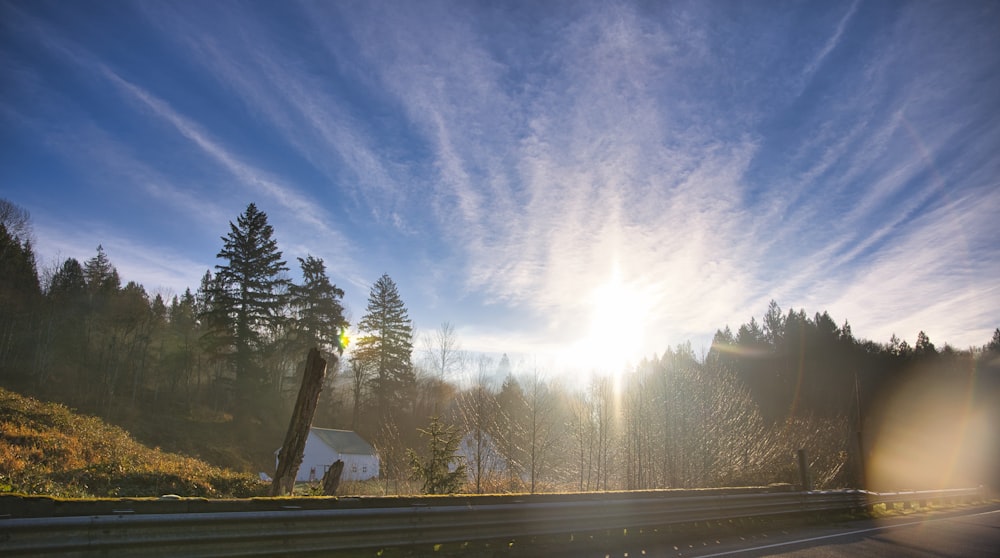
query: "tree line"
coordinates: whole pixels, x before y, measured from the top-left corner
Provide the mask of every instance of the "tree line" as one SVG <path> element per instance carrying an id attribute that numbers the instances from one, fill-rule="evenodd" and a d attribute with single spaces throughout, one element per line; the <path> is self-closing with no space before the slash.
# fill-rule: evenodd
<path id="1" fill-rule="evenodd" d="M 700 358 L 684 343 L 615 376 L 593 375 L 585 371 L 548 374 L 509 359 L 466 354 L 450 323 L 425 336 L 422 360 L 415 357 L 415 330 L 395 282 L 386 274 L 374 281 L 350 351 L 346 352 L 344 291 L 331 282 L 323 260 L 310 255 L 297 259 L 302 281 L 295 284 L 266 215 L 252 203 L 230 225 L 217 256 L 219 263 L 204 275 L 198 287 L 167 299 L 130 280 L 125 285 L 103 247 L 83 263 L 70 257 L 53 269 L 37 271 L 27 211 L 0 199 L 0 378 L 7 387 L 66 403 L 113 420 L 213 413 L 230 418 L 236 438 L 252 432 L 278 432 L 276 440 L 250 441 L 273 449 L 287 420 L 307 350 L 315 345 L 334 362 L 314 424 L 358 431 L 379 449 L 385 481 L 418 476 L 427 492 L 465 490 L 473 492 L 634 489 L 764 484 L 797 480 L 794 451 L 806 448 L 818 487 L 860 486 L 876 439 L 872 433 L 889 394 L 916 376 L 930 374 L 949 385 L 972 385 L 970 405 L 983 409 L 997 402 L 1000 328 L 982 348 L 937 348 L 922 331 L 913 346 L 893 336 L 886 344 L 855 338 L 847 321 L 840 326 L 826 313 L 785 312 L 773 301 L 760 320 L 718 330 L 708 353 Z M 987 462 L 997 464 L 995 444 Z"/>

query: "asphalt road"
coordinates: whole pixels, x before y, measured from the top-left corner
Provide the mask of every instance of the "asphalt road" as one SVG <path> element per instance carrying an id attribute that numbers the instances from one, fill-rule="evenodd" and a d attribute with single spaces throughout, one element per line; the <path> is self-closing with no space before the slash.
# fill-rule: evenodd
<path id="1" fill-rule="evenodd" d="M 812 525 L 776 521 L 768 530 L 743 529 L 740 533 L 727 534 L 714 532 L 700 536 L 687 534 L 635 537 L 627 536 L 612 540 L 581 541 L 571 546 L 556 544 L 547 547 L 529 546 L 497 553 L 492 556 L 583 558 L 750 558 L 770 556 L 792 557 L 847 558 L 897 557 L 906 558 L 961 558 L 1000 557 L 1000 502 L 936 512 L 913 512 L 898 516 L 875 520 L 861 520 Z"/>
<path id="2" fill-rule="evenodd" d="M 713 541 L 700 547 L 644 549 L 643 556 L 676 556 L 708 558 L 734 557 L 745 558 L 765 556 L 833 558 L 846 557 L 947 557 L 972 558 L 1000 556 L 1000 505 L 995 504 L 947 512 L 914 514 L 889 519 L 858 521 L 788 532 L 764 533 L 746 537 L 738 541 Z"/>

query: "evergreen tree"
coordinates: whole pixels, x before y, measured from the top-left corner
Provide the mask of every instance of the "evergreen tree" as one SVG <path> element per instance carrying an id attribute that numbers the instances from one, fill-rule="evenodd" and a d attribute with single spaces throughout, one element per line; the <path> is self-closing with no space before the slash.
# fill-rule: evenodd
<path id="1" fill-rule="evenodd" d="M 8 368 L 19 369 L 18 374 L 23 373 L 28 356 L 28 345 L 32 328 L 35 322 L 33 315 L 37 309 L 41 294 L 33 251 L 30 240 L 23 239 L 9 231 L 6 224 L 0 219 L 0 370 Z"/>
<path id="2" fill-rule="evenodd" d="M 344 348 L 341 341 L 341 333 L 349 325 L 343 314 L 344 310 L 341 301 L 344 291 L 330 283 L 323 260 L 309 255 L 305 259 L 299 258 L 303 276 L 303 284 L 290 286 L 291 305 L 295 313 L 295 327 L 297 335 L 297 344 L 306 350 L 314 346 L 328 353 L 336 350 L 341 354 Z"/>
<path id="3" fill-rule="evenodd" d="M 82 381 L 79 392 L 87 405 L 102 405 L 101 409 L 106 415 L 110 413 L 115 384 L 120 373 L 118 326 L 116 312 L 117 296 L 121 287 L 120 276 L 101 245 L 98 245 L 95 256 L 83 263 L 83 274 L 86 286 L 86 306 L 83 316 L 84 351 L 78 356 L 82 363 L 79 373 Z"/>
<path id="4" fill-rule="evenodd" d="M 713 337 L 713 340 L 705 359 L 706 363 L 711 369 L 719 371 L 730 370 L 734 356 L 733 351 L 736 341 L 728 324 L 724 329 L 716 331 Z"/>
<path id="5" fill-rule="evenodd" d="M 937 350 L 927 334 L 922 330 L 918 333 L 918 337 L 914 349 L 914 354 L 918 357 L 929 357 L 937 354 Z"/>
<path id="6" fill-rule="evenodd" d="M 761 344 L 765 341 L 765 335 L 756 321 L 755 318 L 751 318 L 751 321 L 747 324 L 742 325 L 739 329 L 736 336 L 737 343 L 743 346 L 753 346 Z"/>
<path id="7" fill-rule="evenodd" d="M 363 334 L 358 341 L 354 360 L 372 372 L 372 389 L 380 422 L 384 424 L 393 414 L 406 406 L 406 397 L 416 381 L 411 361 L 413 342 L 412 325 L 395 283 L 388 275 L 384 274 L 375 283 L 371 289 L 365 314 L 357 325 Z"/>
<path id="8" fill-rule="evenodd" d="M 52 276 L 47 293 L 47 308 L 45 327 L 46 333 L 44 347 L 48 348 L 50 342 L 53 356 L 49 358 L 47 350 L 41 353 L 38 360 L 44 361 L 44 365 L 39 365 L 40 383 L 47 383 L 49 379 L 46 375 L 56 373 L 52 368 L 59 368 L 59 372 L 69 373 L 73 368 L 82 366 L 82 362 L 86 357 L 88 348 L 86 343 L 87 337 L 84 324 L 87 316 L 88 304 L 87 287 L 83 267 L 76 258 L 68 258 Z"/>
<path id="9" fill-rule="evenodd" d="M 211 303 L 214 291 L 216 290 L 214 278 L 210 270 L 206 270 L 200 281 L 198 289 L 195 295 L 195 303 L 196 315 L 210 315 Z"/>
<path id="10" fill-rule="evenodd" d="M 846 319 L 843 326 L 840 329 L 840 338 L 844 343 L 848 344 L 852 344 L 856 341 L 853 336 L 852 329 L 848 321 Z"/>
<path id="11" fill-rule="evenodd" d="M 83 266 L 74 258 L 68 258 L 52 277 L 47 294 L 58 304 L 74 304 L 82 301 L 86 294 L 86 281 Z"/>
<path id="12" fill-rule="evenodd" d="M 769 304 L 768 310 L 763 319 L 763 333 L 766 340 L 773 346 L 777 346 L 782 340 L 784 336 L 784 329 L 785 321 L 780 308 L 776 301 L 772 299 Z"/>
<path id="13" fill-rule="evenodd" d="M 407 453 L 413 477 L 423 482 L 423 491 L 428 494 L 450 494 L 458 491 L 466 477 L 466 467 L 460 456 L 456 455 L 462 437 L 459 431 L 453 426 L 443 424 L 438 416 L 433 416 L 427 429 L 418 429 L 422 436 L 427 438 L 428 446 L 427 456 L 424 460 L 411 448 Z"/>
<path id="14" fill-rule="evenodd" d="M 990 341 L 985 347 L 985 351 L 990 352 L 1000 352 L 1000 328 L 996 328 Z"/>
<path id="15" fill-rule="evenodd" d="M 270 332 L 279 324 L 286 301 L 286 292 L 289 281 L 284 275 L 288 270 L 273 236 L 273 227 L 268 223 L 267 215 L 251 203 L 235 224 L 230 222 L 230 233 L 222 239 L 224 244 L 217 257 L 226 263 L 216 265 L 217 274 L 206 291 L 210 300 L 207 317 L 213 330 L 214 349 L 224 356 L 235 374 L 237 395 L 242 405 L 249 406 L 260 395 L 267 380 L 261 365 L 262 357 L 270 339 Z"/>
<path id="16" fill-rule="evenodd" d="M 88 293 L 92 304 L 98 308 L 106 302 L 121 286 L 120 276 L 101 245 L 99 245 L 95 256 L 83 264 L 83 271 Z"/>

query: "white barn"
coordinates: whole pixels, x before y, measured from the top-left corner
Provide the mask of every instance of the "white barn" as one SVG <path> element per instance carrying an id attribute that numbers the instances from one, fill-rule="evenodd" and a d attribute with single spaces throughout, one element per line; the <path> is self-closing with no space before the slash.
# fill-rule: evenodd
<path id="1" fill-rule="evenodd" d="M 352 431 L 311 427 L 305 445 L 303 460 L 296 477 L 296 482 L 306 482 L 321 481 L 328 468 L 338 459 L 344 461 L 344 467 L 340 481 L 366 480 L 378 477 L 380 461 L 373 447 L 356 433 Z"/>

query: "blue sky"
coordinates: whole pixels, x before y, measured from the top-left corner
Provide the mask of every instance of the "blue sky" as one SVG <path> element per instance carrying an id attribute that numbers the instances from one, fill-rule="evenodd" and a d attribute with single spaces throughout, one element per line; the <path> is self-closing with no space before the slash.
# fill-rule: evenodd
<path id="1" fill-rule="evenodd" d="M 690 340 L 697 351 L 706 350 L 715 330 L 763 315 L 769 300 L 850 321 L 855 335 L 885 342 L 893 332 L 912 343 L 921 328 L 937 343 L 964 347 L 986 343 L 1000 320 L 1000 8 L 997 2 L 285 2 L 32 2 L 0 2 L 0 195 L 30 210 L 43 268 L 71 256 L 84 261 L 102 244 L 125 280 L 137 280 L 151 292 L 181 293 L 212 267 L 229 223 L 252 201 L 268 214 L 290 268 L 307 253 L 323 258 L 355 321 L 362 315 L 370 284 L 384 272 L 394 278 L 420 332 L 451 321 L 465 349 L 513 353 L 574 367 L 608 366 Z"/>

